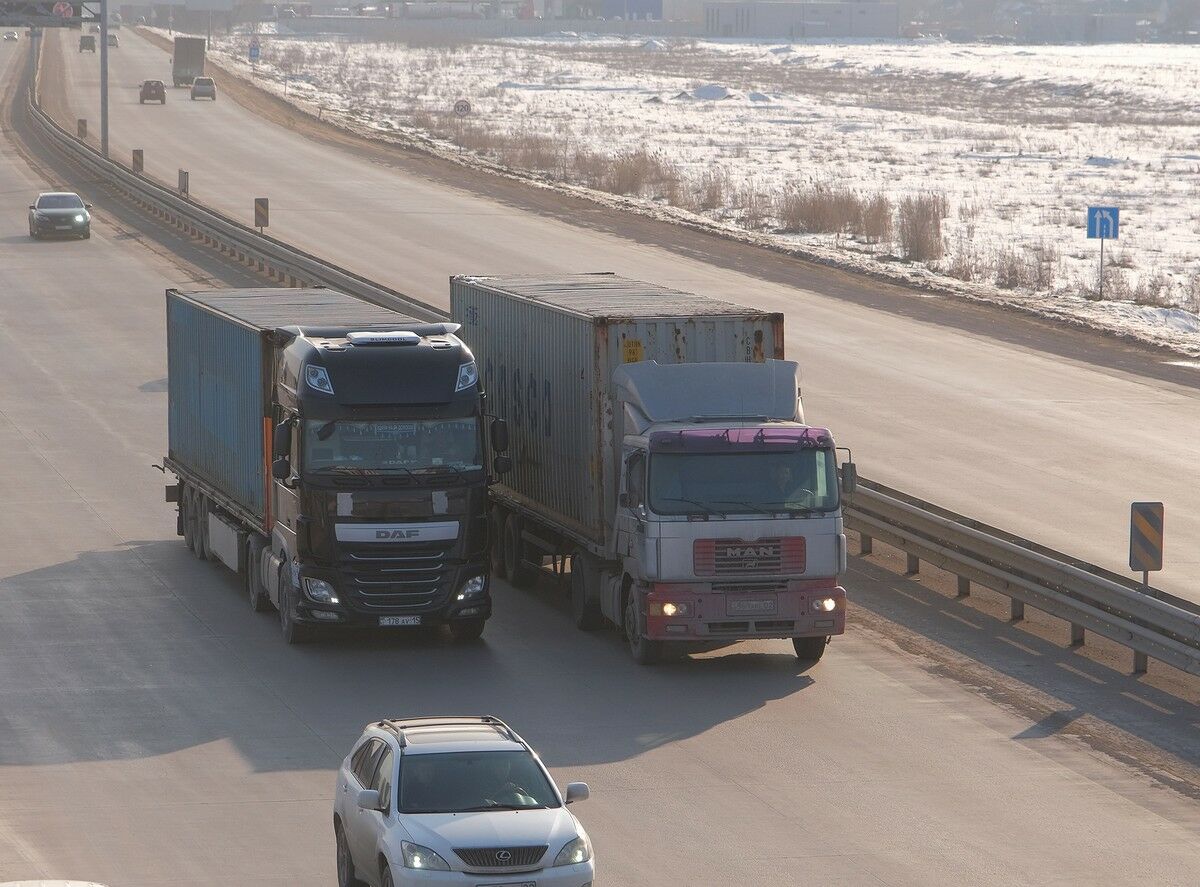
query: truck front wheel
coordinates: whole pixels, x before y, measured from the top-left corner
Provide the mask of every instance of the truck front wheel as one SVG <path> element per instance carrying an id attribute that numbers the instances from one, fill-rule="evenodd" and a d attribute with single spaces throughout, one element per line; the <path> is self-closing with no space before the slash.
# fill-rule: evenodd
<path id="1" fill-rule="evenodd" d="M 293 608 L 295 603 L 296 593 L 291 583 L 289 566 L 285 563 L 280 576 L 280 603 L 279 610 L 281 631 L 284 641 L 289 645 L 303 644 L 311 640 L 311 627 L 299 624 L 295 621 Z"/>
<path id="2" fill-rule="evenodd" d="M 590 554 L 580 549 L 572 553 L 570 586 L 572 618 L 578 629 L 585 631 L 593 631 L 601 627 L 604 621 L 600 609 L 598 589 L 600 579 L 598 567 Z"/>
<path id="3" fill-rule="evenodd" d="M 820 660 L 830 639 L 826 636 L 819 636 L 815 637 L 797 637 L 792 639 L 793 646 L 798 659 L 808 661 L 815 662 Z"/>
<path id="4" fill-rule="evenodd" d="M 264 612 L 270 609 L 271 604 L 262 580 L 261 558 L 266 545 L 263 539 L 252 534 L 247 544 L 246 565 L 246 583 L 250 606 L 253 612 Z"/>
<path id="5" fill-rule="evenodd" d="M 508 576 L 504 559 L 504 532 L 506 520 L 506 512 L 498 506 L 494 506 L 491 517 L 490 562 L 493 576 L 505 580 Z"/>
<path id="6" fill-rule="evenodd" d="M 638 664 L 645 665 L 655 664 L 660 660 L 662 653 L 662 642 L 652 640 L 645 637 L 642 630 L 642 621 L 640 617 L 640 597 L 636 589 L 629 589 L 624 615 L 624 626 L 625 634 L 631 655 Z"/>
<path id="7" fill-rule="evenodd" d="M 452 639 L 459 643 L 468 643 L 478 640 L 484 631 L 485 623 L 483 618 L 454 621 L 449 623 L 449 628 Z"/>
<path id="8" fill-rule="evenodd" d="M 504 523 L 503 540 L 503 551 L 505 571 L 511 583 L 518 588 L 528 588 L 533 584 L 535 577 L 534 568 L 523 560 L 524 546 L 521 537 L 522 522 L 518 516 L 514 514 L 508 516 Z"/>

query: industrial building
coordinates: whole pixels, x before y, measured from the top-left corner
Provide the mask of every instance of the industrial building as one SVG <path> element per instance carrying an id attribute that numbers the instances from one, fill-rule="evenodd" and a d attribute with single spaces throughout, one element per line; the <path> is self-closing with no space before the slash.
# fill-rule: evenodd
<path id="1" fill-rule="evenodd" d="M 899 36 L 899 14 L 897 4 L 889 2 L 788 2 L 784 0 L 742 0 L 742 2 L 709 2 L 704 5 L 705 34 L 710 37 L 731 38 L 802 39 L 809 38 L 895 38 Z"/>

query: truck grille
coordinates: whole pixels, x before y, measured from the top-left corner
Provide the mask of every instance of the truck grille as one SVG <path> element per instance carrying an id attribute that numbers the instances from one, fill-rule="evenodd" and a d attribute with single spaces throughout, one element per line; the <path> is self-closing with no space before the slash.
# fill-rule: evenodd
<path id="1" fill-rule="evenodd" d="M 455 848 L 454 852 L 470 867 L 488 869 L 533 867 L 538 864 L 548 849 L 548 844 L 539 846 L 483 848 Z"/>
<path id="2" fill-rule="evenodd" d="M 344 587 L 353 592 L 352 601 L 361 608 L 372 610 L 431 610 L 443 604 L 447 594 L 446 577 L 451 568 L 450 554 L 455 542 L 449 541 L 429 543 L 398 543 L 343 546 L 343 556 L 340 562 L 340 572 Z"/>
<path id="3" fill-rule="evenodd" d="M 787 537 L 759 540 L 752 542 L 734 539 L 695 539 L 693 550 L 695 576 L 734 575 L 781 575 L 803 573 L 805 569 L 806 555 L 805 537 Z"/>

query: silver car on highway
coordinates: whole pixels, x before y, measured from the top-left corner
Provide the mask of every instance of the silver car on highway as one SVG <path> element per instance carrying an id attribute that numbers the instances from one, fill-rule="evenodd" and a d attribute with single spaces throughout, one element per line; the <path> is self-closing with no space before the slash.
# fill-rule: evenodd
<path id="1" fill-rule="evenodd" d="M 567 806 L 590 796 L 586 783 L 571 783 L 562 795 L 537 755 L 511 728 L 495 717 L 438 717 L 378 721 L 367 726 L 338 771 L 333 814 L 339 886 L 404 887 L 411 885 L 503 885 L 507 887 L 590 887 L 595 876 L 591 840 Z"/>

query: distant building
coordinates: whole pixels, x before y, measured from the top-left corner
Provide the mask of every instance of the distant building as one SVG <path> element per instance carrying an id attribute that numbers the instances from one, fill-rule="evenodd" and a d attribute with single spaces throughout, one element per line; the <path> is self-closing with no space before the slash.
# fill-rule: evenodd
<path id="1" fill-rule="evenodd" d="M 1083 12 L 1030 12 L 1022 19 L 1020 32 L 1023 40 L 1033 43 L 1102 43 L 1135 42 L 1138 36 L 1138 16 L 1130 14 L 1099 14 Z"/>
<path id="2" fill-rule="evenodd" d="M 895 3 L 860 0 L 849 2 L 787 2 L 783 0 L 740 0 L 740 2 L 710 2 L 705 4 L 705 34 L 712 37 L 786 39 L 825 38 L 897 38 L 900 28 L 898 8 Z"/>
<path id="3" fill-rule="evenodd" d="M 618 18 L 625 20 L 635 19 L 639 20 L 650 19 L 659 20 L 664 17 L 663 0 L 602 0 L 599 4 L 600 14 L 609 19 Z"/>

